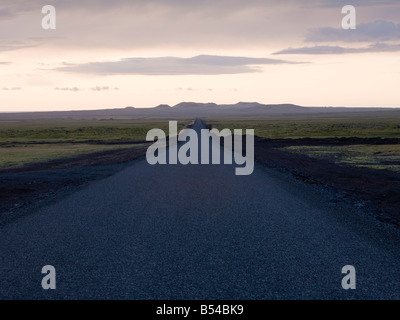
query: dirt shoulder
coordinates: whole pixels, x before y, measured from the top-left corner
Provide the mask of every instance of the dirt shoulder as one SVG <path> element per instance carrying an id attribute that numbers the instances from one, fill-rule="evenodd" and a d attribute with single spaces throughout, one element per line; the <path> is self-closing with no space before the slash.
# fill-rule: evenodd
<path id="1" fill-rule="evenodd" d="M 32 205 L 36 205 L 50 201 L 69 192 L 71 192 L 76 188 L 94 180 L 101 179 L 116 173 L 124 168 L 134 160 L 145 155 L 146 151 L 146 146 L 132 148 L 101 151 L 59 159 L 50 160 L 44 162 L 30 163 L 22 166 L 0 170 L 0 215 L 6 212 L 11 216 L 13 211 L 17 211 Z"/>
<path id="2" fill-rule="evenodd" d="M 395 225 L 400 227 L 400 174 L 389 170 L 379 170 L 357 167 L 341 164 L 336 164 L 328 160 L 312 158 L 305 155 L 292 153 L 281 149 L 280 147 L 314 145 L 333 145 L 338 146 L 356 144 L 395 144 L 400 143 L 400 139 L 390 139 L 370 138 L 366 139 L 358 138 L 326 139 L 269 139 L 255 138 L 255 157 L 256 161 L 272 168 L 286 171 L 305 182 L 311 184 L 316 184 L 333 189 L 337 194 L 337 201 L 351 200 L 361 206 L 367 205 L 371 207 L 376 211 L 376 215 L 378 219 Z"/>
<path id="3" fill-rule="evenodd" d="M 392 171 L 353 167 L 345 165 L 339 165 L 327 160 L 311 158 L 305 155 L 284 151 L 279 147 L 313 145 L 343 145 L 364 143 L 369 144 L 379 143 L 388 144 L 399 143 L 399 140 L 350 138 L 342 139 L 264 139 L 256 137 L 255 142 L 255 157 L 256 161 L 268 167 L 287 172 L 306 183 L 319 185 L 333 189 L 337 195 L 336 201 L 346 201 L 350 199 L 360 206 L 366 205 L 374 207 L 378 219 L 400 227 L 400 174 Z M 28 164 L 20 167 L 0 170 L 0 215 L 6 212 L 8 216 L 22 208 L 29 208 L 33 205 L 43 204 L 62 196 L 91 181 L 104 178 L 117 172 L 130 165 L 132 161 L 145 155 L 146 146 L 132 148 L 103 151 L 44 162 Z"/>

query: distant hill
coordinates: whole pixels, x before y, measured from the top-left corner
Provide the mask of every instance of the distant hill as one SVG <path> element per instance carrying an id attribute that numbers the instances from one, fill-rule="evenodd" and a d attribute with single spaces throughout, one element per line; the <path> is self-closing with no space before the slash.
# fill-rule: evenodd
<path id="1" fill-rule="evenodd" d="M 239 102 L 235 104 L 224 104 L 220 105 L 213 103 L 182 102 L 174 106 L 162 104 L 152 108 L 137 108 L 130 106 L 125 108 L 113 109 L 70 111 L 38 112 L 8 113 L 0 113 L 0 121 L 6 121 L 32 119 L 42 120 L 49 119 L 95 119 L 99 120 L 104 119 L 167 119 L 194 118 L 198 117 L 209 118 L 265 118 L 288 117 L 311 117 L 322 116 L 326 117 L 351 116 L 393 116 L 400 117 L 400 108 L 395 109 L 391 108 L 356 108 L 334 107 L 307 107 L 290 104 L 262 104 L 255 102 Z"/>

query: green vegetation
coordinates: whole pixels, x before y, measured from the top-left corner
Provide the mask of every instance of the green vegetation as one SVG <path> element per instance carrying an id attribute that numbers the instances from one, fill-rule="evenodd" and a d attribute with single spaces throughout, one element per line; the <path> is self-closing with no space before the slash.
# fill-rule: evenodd
<path id="1" fill-rule="evenodd" d="M 375 169 L 385 169 L 400 172 L 400 145 L 347 145 L 343 146 L 293 146 L 282 148 L 290 152 L 304 154 L 310 157 L 329 160 L 339 164 L 344 164 L 361 167 L 367 167 Z"/>
<path id="2" fill-rule="evenodd" d="M 74 141 L 78 142 L 91 141 L 102 141 L 106 142 L 115 141 L 144 141 L 147 133 L 150 129 L 159 128 L 168 133 L 168 121 L 144 120 L 66 120 L 50 121 L 29 121 L 7 122 L 0 122 L 0 143 L 9 142 L 35 142 Z M 189 124 L 189 120 L 178 121 L 178 128 L 182 128 Z"/>
<path id="3" fill-rule="evenodd" d="M 141 147 L 144 145 L 136 143 L 145 141 L 147 132 L 151 129 L 156 128 L 162 129 L 168 135 L 168 126 L 169 124 L 167 120 L 60 120 L 54 121 L 50 120 L 38 121 L 31 121 L 0 122 L 0 168 L 11 167 L 20 165 L 32 162 L 36 162 L 105 150 L 127 148 L 135 146 Z M 179 130 L 190 124 L 191 120 L 182 120 L 177 122 Z"/>
<path id="4" fill-rule="evenodd" d="M 322 118 L 318 119 L 279 120 L 275 119 L 263 120 L 208 120 L 207 124 L 220 130 L 225 128 L 234 129 L 254 129 L 257 136 L 268 138 L 305 138 L 303 137 L 318 138 L 347 137 L 356 137 L 365 138 L 370 137 L 395 138 L 400 138 L 400 118 L 379 118 L 381 119 L 366 118 L 358 119 L 340 118 L 334 119 Z"/>
<path id="5" fill-rule="evenodd" d="M 6 147 L 0 147 L 0 168 L 12 167 L 25 164 L 27 163 L 43 161 L 53 159 L 66 157 L 81 154 L 104 150 L 108 150 L 132 147 L 134 145 L 101 145 L 79 144 L 66 143 L 64 144 L 22 144 Z M 133 147 L 143 146 L 145 144 L 137 144 Z"/>
<path id="6" fill-rule="evenodd" d="M 400 138 L 400 118 L 356 118 L 346 118 L 296 119 L 243 120 L 226 120 L 222 121 L 212 120 L 207 121 L 207 124 L 220 130 L 225 128 L 234 129 L 254 129 L 257 136 L 267 138 L 291 139 L 300 138 L 339 138 L 343 137 L 372 138 Z M 290 146 L 282 149 L 295 153 L 305 154 L 311 157 L 329 160 L 337 163 L 377 169 L 386 169 L 396 171 L 400 171 L 400 144 L 384 145 L 370 145 L 366 140 L 366 144 L 350 145 L 318 146 Z"/>

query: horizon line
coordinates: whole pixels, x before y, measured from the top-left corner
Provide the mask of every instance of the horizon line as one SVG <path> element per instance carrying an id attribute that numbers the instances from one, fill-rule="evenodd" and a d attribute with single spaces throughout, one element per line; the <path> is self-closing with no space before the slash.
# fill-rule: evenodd
<path id="1" fill-rule="evenodd" d="M 88 109 L 74 109 L 52 110 L 39 110 L 31 111 L 33 110 L 25 111 L 1 111 L 0 109 L 0 114 L 21 113 L 30 113 L 53 112 L 63 112 L 86 111 L 109 110 L 118 110 L 130 108 L 137 109 L 153 109 L 159 106 L 167 106 L 173 108 L 178 105 L 183 103 L 206 104 L 215 104 L 219 106 L 222 105 L 235 105 L 241 103 L 251 103 L 263 105 L 268 106 L 291 105 L 296 106 L 304 108 L 343 108 L 366 109 L 400 109 L 400 105 L 398 106 L 304 106 L 293 103 L 271 103 L 249 102 L 241 101 L 236 103 L 230 104 L 220 104 L 212 102 L 201 102 L 187 101 L 183 101 L 172 106 L 168 104 L 162 103 L 155 106 L 149 107 L 135 107 L 131 105 L 128 105 L 124 107 L 112 107 L 108 108 Z"/>

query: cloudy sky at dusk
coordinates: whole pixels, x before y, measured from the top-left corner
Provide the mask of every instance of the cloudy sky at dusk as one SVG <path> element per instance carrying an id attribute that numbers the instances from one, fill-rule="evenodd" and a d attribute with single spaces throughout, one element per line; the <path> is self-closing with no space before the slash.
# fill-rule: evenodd
<path id="1" fill-rule="evenodd" d="M 333 0 L 213 0 L 71 0 L 67 1 L 1 0 L 0 8 L 0 111 L 26 111 L 118 108 L 127 106 L 152 107 L 162 103 L 172 105 L 184 101 L 230 103 L 242 101 L 256 101 L 262 103 L 291 103 L 307 106 L 400 106 L 399 84 L 400 80 L 400 0 L 355 0 L 351 1 Z M 341 28 L 343 5 L 354 5 L 357 13 L 357 30 L 345 30 Z M 53 5 L 56 10 L 56 30 L 44 30 L 40 24 L 44 16 L 41 12 L 43 5 Z"/>

